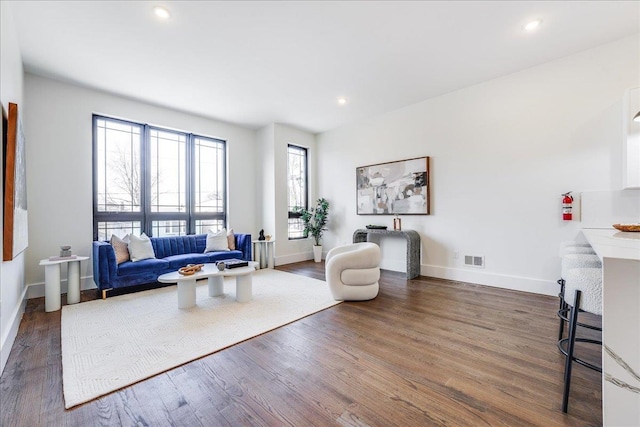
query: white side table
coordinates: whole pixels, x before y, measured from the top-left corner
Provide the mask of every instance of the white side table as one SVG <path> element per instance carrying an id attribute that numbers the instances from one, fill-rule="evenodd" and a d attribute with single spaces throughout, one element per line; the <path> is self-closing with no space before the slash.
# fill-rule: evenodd
<path id="1" fill-rule="evenodd" d="M 67 299 L 67 304 L 74 304 L 80 302 L 80 265 L 81 261 L 88 260 L 88 256 L 75 256 L 77 257 L 54 260 L 44 259 L 38 264 L 45 267 L 45 311 L 48 312 L 60 310 L 61 306 L 61 298 L 60 281 L 61 265 L 67 263 L 68 265 L 67 280 L 68 284 Z"/>
<path id="2" fill-rule="evenodd" d="M 258 262 L 258 268 L 269 268 L 273 269 L 275 264 L 274 260 L 275 242 L 275 238 L 270 240 L 253 240 L 253 257 L 254 261 Z"/>

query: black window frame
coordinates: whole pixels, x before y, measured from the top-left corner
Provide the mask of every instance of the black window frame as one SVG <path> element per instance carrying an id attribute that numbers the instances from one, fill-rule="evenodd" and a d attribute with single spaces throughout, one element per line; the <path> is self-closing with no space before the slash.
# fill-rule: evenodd
<path id="1" fill-rule="evenodd" d="M 131 221 L 140 222 L 142 231 L 148 236 L 153 236 L 153 221 L 186 221 L 186 235 L 195 234 L 197 220 L 213 220 L 220 221 L 226 227 L 228 203 L 227 168 L 227 141 L 222 139 L 128 120 L 97 114 L 92 114 L 92 139 L 93 159 L 92 163 L 93 193 L 93 239 L 98 240 L 98 224 L 102 222 L 126 222 Z M 140 166 L 140 195 L 141 201 L 140 212 L 107 212 L 98 210 L 98 155 L 97 124 L 98 120 L 112 121 L 141 128 Z M 150 130 L 186 135 L 186 208 L 185 212 L 151 212 L 151 189 L 150 185 L 151 165 Z M 197 139 L 209 140 L 222 145 L 221 155 L 224 160 L 222 164 L 222 212 L 196 212 L 195 205 L 195 158 L 195 141 Z"/>
<path id="2" fill-rule="evenodd" d="M 309 205 L 309 184 L 308 173 L 309 153 L 308 148 L 293 144 L 287 144 L 287 186 L 289 182 L 289 171 L 288 167 L 289 163 L 289 149 L 294 148 L 304 153 L 304 177 L 305 183 L 304 206 L 301 206 L 305 209 L 308 209 Z M 290 211 L 288 206 L 287 206 L 288 211 L 288 219 L 298 219 L 301 217 L 301 213 Z M 289 237 L 289 224 L 287 224 L 287 234 L 288 240 L 295 240 L 306 239 L 302 236 L 296 237 Z M 287 196 L 288 194 L 289 188 L 287 188 Z M 287 204 L 288 205 L 288 197 L 287 198 Z"/>

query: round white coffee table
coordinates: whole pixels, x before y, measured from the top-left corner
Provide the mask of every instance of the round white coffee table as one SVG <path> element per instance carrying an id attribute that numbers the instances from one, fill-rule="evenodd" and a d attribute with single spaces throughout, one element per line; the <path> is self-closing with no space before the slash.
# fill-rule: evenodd
<path id="1" fill-rule="evenodd" d="M 158 277 L 158 282 L 165 283 L 177 283 L 178 304 L 178 308 L 183 309 L 191 308 L 196 305 L 196 293 L 195 288 L 197 280 L 207 278 L 208 280 L 208 292 L 210 297 L 223 295 L 223 289 L 224 277 L 234 276 L 236 280 L 236 301 L 241 302 L 249 302 L 252 298 L 252 274 L 256 269 L 257 263 L 249 261 L 249 265 L 245 267 L 240 267 L 219 271 L 215 263 L 209 263 L 205 264 L 200 271 L 188 276 L 182 275 L 176 271 L 164 274 Z"/>

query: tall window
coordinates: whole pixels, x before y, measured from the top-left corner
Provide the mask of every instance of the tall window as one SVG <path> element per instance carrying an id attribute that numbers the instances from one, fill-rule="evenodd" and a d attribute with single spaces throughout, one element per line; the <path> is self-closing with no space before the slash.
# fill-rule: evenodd
<path id="1" fill-rule="evenodd" d="M 308 209 L 308 186 L 307 163 L 307 149 L 292 145 L 288 145 L 288 167 L 287 171 L 288 183 L 288 235 L 289 239 L 295 239 L 303 237 L 304 226 L 299 214 L 294 211 L 296 205 Z"/>
<path id="2" fill-rule="evenodd" d="M 204 233 L 209 229 L 219 230 L 224 226 L 226 219 L 226 168 L 225 141 L 137 123 L 93 115 L 94 175 L 94 240 L 108 240 L 112 234 L 123 236 L 128 233 L 138 234 L 143 232 L 156 237 L 174 235 L 197 234 Z"/>

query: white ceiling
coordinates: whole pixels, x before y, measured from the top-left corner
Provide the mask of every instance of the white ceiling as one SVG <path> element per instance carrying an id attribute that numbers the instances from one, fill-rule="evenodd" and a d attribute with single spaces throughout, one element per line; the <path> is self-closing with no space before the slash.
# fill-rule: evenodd
<path id="1" fill-rule="evenodd" d="M 160 105 L 253 128 L 272 123 L 284 123 L 313 132 L 320 132 L 533 66 L 640 32 L 640 1 L 522 1 L 425 2 L 345 1 L 320 2 L 268 1 L 156 1 L 14 1 L 10 3 L 26 71 Z M 173 17 L 163 23 L 151 13 L 155 5 L 167 6 Z M 523 25 L 535 17 L 544 21 L 537 33 L 525 33 Z M 336 100 L 341 96 L 349 97 L 348 105 L 338 106 Z"/>

